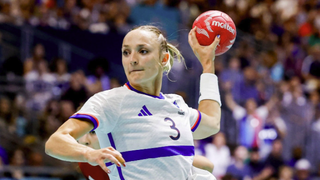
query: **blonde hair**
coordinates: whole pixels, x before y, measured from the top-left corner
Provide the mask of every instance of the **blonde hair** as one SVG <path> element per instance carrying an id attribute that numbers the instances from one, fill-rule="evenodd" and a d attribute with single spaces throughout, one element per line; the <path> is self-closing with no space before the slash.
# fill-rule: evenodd
<path id="1" fill-rule="evenodd" d="M 167 42 L 166 38 L 163 35 L 161 31 L 158 27 L 150 25 L 142 25 L 144 26 L 140 26 L 133 29 L 131 31 L 136 29 L 149 31 L 154 33 L 157 36 L 160 43 L 160 54 L 164 51 L 169 53 L 170 56 L 168 61 L 167 61 L 166 65 L 163 66 L 163 71 L 169 73 L 173 65 L 174 59 L 177 59 L 178 62 L 184 61 L 184 58 L 179 50 L 172 44 Z"/>

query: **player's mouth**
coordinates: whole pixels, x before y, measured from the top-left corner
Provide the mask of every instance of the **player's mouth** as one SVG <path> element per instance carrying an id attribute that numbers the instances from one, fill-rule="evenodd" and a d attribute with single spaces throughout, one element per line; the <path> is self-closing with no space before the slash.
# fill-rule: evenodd
<path id="1" fill-rule="evenodd" d="M 144 70 L 142 69 L 134 69 L 136 70 L 131 70 L 130 69 L 129 74 L 133 72 L 139 72 Z"/>

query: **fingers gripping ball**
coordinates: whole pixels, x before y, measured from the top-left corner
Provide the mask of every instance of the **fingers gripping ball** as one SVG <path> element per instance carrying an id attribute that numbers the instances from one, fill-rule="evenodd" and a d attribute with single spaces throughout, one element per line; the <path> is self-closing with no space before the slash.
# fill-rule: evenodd
<path id="1" fill-rule="evenodd" d="M 212 10 L 205 12 L 198 16 L 194 22 L 193 24 L 193 28 L 197 25 L 196 36 L 200 45 L 206 46 L 211 44 L 214 40 L 217 35 L 220 35 L 220 42 L 216 50 L 216 56 L 223 54 L 231 48 L 235 41 L 236 35 L 236 28 L 234 23 L 232 19 L 226 14 L 220 11 L 215 10 Z"/>

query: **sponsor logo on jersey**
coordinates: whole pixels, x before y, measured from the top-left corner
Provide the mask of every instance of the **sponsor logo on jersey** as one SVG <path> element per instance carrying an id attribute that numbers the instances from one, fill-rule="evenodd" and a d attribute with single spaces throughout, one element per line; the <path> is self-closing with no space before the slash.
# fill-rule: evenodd
<path id="1" fill-rule="evenodd" d="M 144 105 L 140 111 L 141 112 L 137 115 L 140 116 L 152 116 L 152 115 L 145 105 Z"/>

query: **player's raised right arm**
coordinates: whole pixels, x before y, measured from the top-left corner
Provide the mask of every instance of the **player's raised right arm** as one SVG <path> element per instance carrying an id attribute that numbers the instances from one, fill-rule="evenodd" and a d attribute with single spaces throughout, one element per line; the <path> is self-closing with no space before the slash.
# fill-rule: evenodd
<path id="1" fill-rule="evenodd" d="M 111 147 L 96 150 L 90 147 L 78 143 L 76 139 L 81 137 L 88 132 L 93 129 L 93 125 L 89 122 L 71 118 L 64 123 L 56 132 L 52 134 L 46 143 L 45 148 L 46 153 L 51 156 L 58 159 L 66 161 L 75 162 L 87 162 L 93 165 L 100 165 L 102 169 L 108 173 L 110 173 L 109 169 L 106 167 L 105 162 L 110 161 L 120 166 L 120 162 L 124 166 L 125 162 L 120 153 Z"/>
<path id="2" fill-rule="evenodd" d="M 202 139 L 210 136 L 217 133 L 220 129 L 221 110 L 220 105 L 221 105 L 220 100 L 220 96 L 218 87 L 217 76 L 213 73 L 215 73 L 214 61 L 215 57 L 215 50 L 220 41 L 220 37 L 216 37 L 212 44 L 208 46 L 202 46 L 199 44 L 195 33 L 196 27 L 190 31 L 189 36 L 189 43 L 194 53 L 203 67 L 203 73 L 200 79 L 200 92 L 199 105 L 198 109 L 201 113 L 201 120 L 199 125 L 196 130 L 193 134 L 194 139 Z"/>

